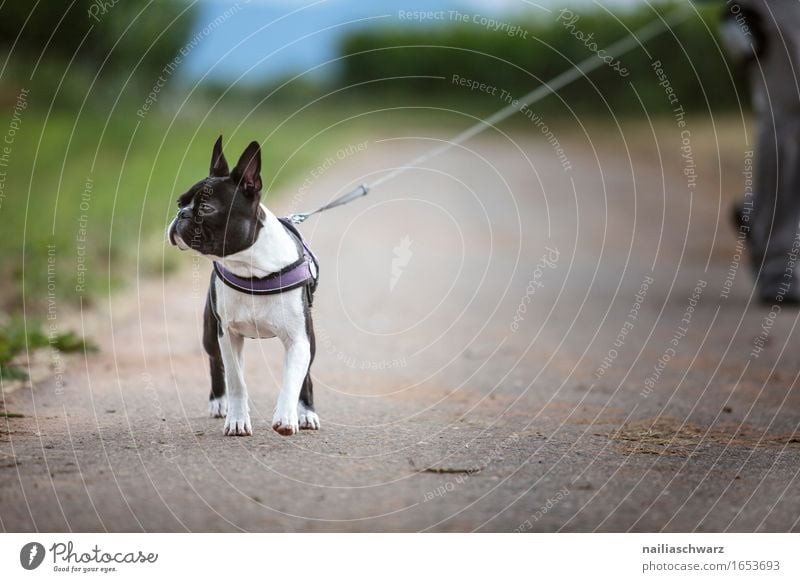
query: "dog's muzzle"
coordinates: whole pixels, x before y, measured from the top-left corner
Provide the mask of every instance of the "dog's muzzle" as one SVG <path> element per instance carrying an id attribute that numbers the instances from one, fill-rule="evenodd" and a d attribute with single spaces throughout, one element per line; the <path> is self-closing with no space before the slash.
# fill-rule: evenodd
<path id="1" fill-rule="evenodd" d="M 177 247 L 181 250 L 188 250 L 189 247 L 177 232 L 177 223 L 180 218 L 176 216 L 170 225 L 167 230 L 167 238 L 170 244 Z"/>

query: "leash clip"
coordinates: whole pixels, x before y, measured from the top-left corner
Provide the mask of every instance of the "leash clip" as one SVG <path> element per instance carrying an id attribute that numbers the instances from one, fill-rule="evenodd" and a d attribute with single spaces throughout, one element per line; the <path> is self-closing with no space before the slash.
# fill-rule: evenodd
<path id="1" fill-rule="evenodd" d="M 310 215 L 309 213 L 295 213 L 288 216 L 287 219 L 293 224 L 298 225 L 305 221 Z"/>
<path id="2" fill-rule="evenodd" d="M 306 219 L 315 214 L 347 203 L 359 197 L 367 195 L 369 191 L 369 186 L 366 184 L 361 184 L 356 189 L 345 194 L 325 205 L 312 211 L 303 213 L 294 213 L 286 217 L 292 224 L 297 225 L 305 221 Z"/>

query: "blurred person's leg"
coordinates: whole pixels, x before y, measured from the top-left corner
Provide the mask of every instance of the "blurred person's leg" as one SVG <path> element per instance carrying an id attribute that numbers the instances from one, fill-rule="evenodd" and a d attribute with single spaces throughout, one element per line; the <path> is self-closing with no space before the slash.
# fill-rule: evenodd
<path id="1" fill-rule="evenodd" d="M 746 3 L 758 12 L 764 43 L 759 55 L 750 65 L 750 76 L 758 127 L 755 160 L 755 184 L 750 236 L 753 266 L 759 299 L 768 303 L 779 301 L 796 302 L 800 297 L 800 283 L 794 283 L 796 255 L 800 244 L 798 224 L 800 220 L 800 3 L 796 0 L 752 0 Z"/>
<path id="2" fill-rule="evenodd" d="M 774 121 L 770 118 L 759 120 L 758 139 L 755 164 L 756 176 L 750 238 L 754 271 L 760 300 L 773 304 L 778 297 L 795 302 L 800 296 L 800 284 L 793 282 L 798 248 L 800 244 L 798 225 L 800 219 L 800 114 L 790 116 L 776 113 Z"/>

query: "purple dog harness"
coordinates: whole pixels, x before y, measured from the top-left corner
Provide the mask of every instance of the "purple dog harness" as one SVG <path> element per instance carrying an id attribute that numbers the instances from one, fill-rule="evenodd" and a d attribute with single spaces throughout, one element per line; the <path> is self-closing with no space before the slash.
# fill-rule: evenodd
<path id="1" fill-rule="evenodd" d="M 318 263 L 316 257 L 306 243 L 302 236 L 288 218 L 280 218 L 278 219 L 295 241 L 300 255 L 299 259 L 280 270 L 263 277 L 257 277 L 247 278 L 238 276 L 226 269 L 218 262 L 214 261 L 214 271 L 223 283 L 238 291 L 253 295 L 266 295 L 282 293 L 305 285 L 310 303 L 317 285 L 318 277 Z"/>

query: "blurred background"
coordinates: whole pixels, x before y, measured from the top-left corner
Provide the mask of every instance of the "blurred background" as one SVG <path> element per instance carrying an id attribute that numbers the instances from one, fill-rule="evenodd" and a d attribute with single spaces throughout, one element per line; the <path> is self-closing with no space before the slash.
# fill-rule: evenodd
<path id="1" fill-rule="evenodd" d="M 253 139 L 263 141 L 265 182 L 271 190 L 298 191 L 306 173 L 343 145 L 410 127 L 439 134 L 456 132 L 506 104 L 495 96 L 451 82 L 453 73 L 501 88 L 517 98 L 590 54 L 586 42 L 577 42 L 557 18 L 564 2 L 500 0 L 416 0 L 364 2 L 354 0 L 124 1 L 53 0 L 33 3 L 5 2 L 0 7 L 0 103 L 7 128 L 0 200 L 0 274 L 4 332 L 0 360 L 7 362 L 14 349 L 16 315 L 24 310 L 29 321 L 46 318 L 48 302 L 83 307 L 141 276 L 169 272 L 177 266 L 177 253 L 163 253 L 163 231 L 173 212 L 175 197 L 207 167 L 210 143 L 222 132 L 231 153 Z M 622 83 L 617 72 L 605 66 L 536 105 L 556 135 L 563 136 L 586 124 L 625 124 L 628 134 L 670 113 L 671 106 L 653 77 L 647 52 L 639 48 L 624 57 L 629 76 Z M 729 66 L 717 42 L 716 21 L 721 7 L 694 6 L 697 16 L 646 44 L 671 73 L 671 82 L 689 116 L 725 118 L 748 108 L 739 70 Z M 675 2 L 573 2 L 570 6 L 603 47 L 675 7 Z M 531 133 L 531 122 L 518 114 L 502 124 L 505 131 Z"/>

